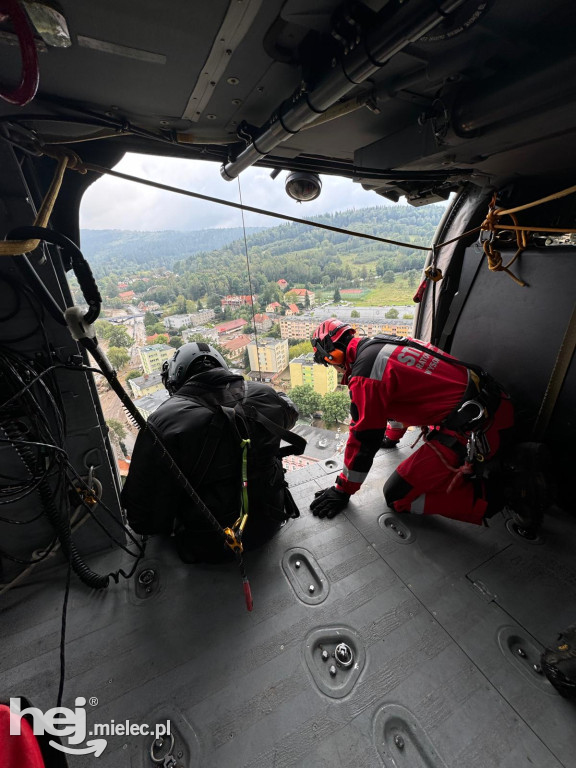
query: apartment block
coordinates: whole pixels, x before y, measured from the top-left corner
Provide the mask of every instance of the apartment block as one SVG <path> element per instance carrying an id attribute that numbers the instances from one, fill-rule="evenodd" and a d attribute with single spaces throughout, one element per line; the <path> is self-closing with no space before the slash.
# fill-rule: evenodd
<path id="1" fill-rule="evenodd" d="M 310 339 L 313 332 L 318 325 L 318 321 L 314 320 L 308 316 L 308 317 L 283 316 L 279 318 L 280 333 L 282 339 Z"/>
<path id="2" fill-rule="evenodd" d="M 138 348 L 144 373 L 149 374 L 160 371 L 164 361 L 169 359 L 173 356 L 175 349 L 166 344 L 155 344 Z"/>
<path id="3" fill-rule="evenodd" d="M 140 377 L 131 379 L 128 382 L 135 398 L 140 398 L 153 393 L 163 388 L 163 385 L 160 372 L 150 373 Z"/>
<path id="4" fill-rule="evenodd" d="M 310 385 L 319 394 L 324 395 L 335 390 L 338 384 L 338 376 L 336 368 L 332 366 L 325 366 L 314 363 L 314 354 L 311 352 L 293 359 L 290 363 L 290 375 L 291 387 L 306 385 Z"/>
<path id="5" fill-rule="evenodd" d="M 255 342 L 251 342 L 248 346 L 249 359 L 251 371 L 257 371 L 271 373 L 280 372 L 287 368 L 289 363 L 288 342 L 284 339 L 276 339 L 268 337 L 264 337 Z"/>

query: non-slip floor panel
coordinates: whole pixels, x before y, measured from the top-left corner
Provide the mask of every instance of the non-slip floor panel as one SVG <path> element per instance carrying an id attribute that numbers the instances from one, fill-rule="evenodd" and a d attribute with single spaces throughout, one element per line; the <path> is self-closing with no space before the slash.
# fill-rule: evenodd
<path id="1" fill-rule="evenodd" d="M 71 706 L 76 696 L 97 697 L 98 705 L 86 708 L 89 725 L 111 722 L 156 723 L 170 719 L 175 737 L 174 758 L 185 768 L 557 768 L 574 768 L 576 706 L 562 699 L 518 652 L 519 644 L 534 655 L 576 614 L 572 553 L 576 537 L 574 519 L 560 513 L 546 521 L 542 544 L 533 545 L 514 537 L 500 517 L 487 529 L 436 518 L 396 517 L 410 536 L 402 538 L 386 525 L 382 485 L 392 468 L 409 453 L 406 441 L 399 450 L 379 453 L 366 484 L 342 515 L 331 521 L 315 519 L 306 509 L 315 491 L 334 482 L 328 466 L 316 466 L 288 476 L 302 517 L 289 522 L 268 546 L 245 557 L 255 602 L 252 614 L 245 610 L 241 580 L 234 566 L 184 566 L 166 540 L 153 539 L 141 569 L 154 568 L 157 578 L 149 596 L 132 582 L 112 587 L 106 594 L 92 593 L 73 580 L 68 611 L 64 705 Z M 55 705 L 58 684 L 60 627 L 65 567 L 44 570 L 6 596 L 2 616 L 2 696 L 25 695 L 43 710 Z M 101 757 L 70 756 L 70 767 L 150 768 L 150 736 L 111 736 Z M 337 694 L 349 673 L 338 667 L 333 678 L 320 662 L 310 662 L 318 638 L 332 638 L 337 631 L 361 648 L 361 667 L 348 694 Z M 109 553 L 91 559 L 91 567 L 104 572 L 127 558 Z M 305 598 L 307 578 L 326 592 L 316 604 Z M 297 550 L 306 569 L 288 576 L 295 563 L 285 553 Z"/>

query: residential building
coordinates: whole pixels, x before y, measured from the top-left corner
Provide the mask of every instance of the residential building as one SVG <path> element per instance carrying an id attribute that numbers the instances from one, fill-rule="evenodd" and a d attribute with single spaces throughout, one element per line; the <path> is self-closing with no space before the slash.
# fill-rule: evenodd
<path id="1" fill-rule="evenodd" d="M 279 279 L 278 281 L 277 279 L 277 284 L 283 292 L 284 291 L 286 290 L 288 286 L 288 282 L 284 279 Z"/>
<path id="2" fill-rule="evenodd" d="M 300 311 L 297 305 L 293 303 L 290 303 L 287 308 L 286 311 L 286 316 L 300 315 Z"/>
<path id="3" fill-rule="evenodd" d="M 280 372 L 286 369 L 289 363 L 288 342 L 283 339 L 275 339 L 268 337 L 264 337 L 252 342 L 248 346 L 250 368 L 252 372 L 271 373 Z"/>
<path id="4" fill-rule="evenodd" d="M 163 388 L 160 371 L 149 374 L 144 374 L 144 376 L 127 380 L 129 385 L 135 398 L 140 398 L 153 393 Z"/>
<path id="5" fill-rule="evenodd" d="M 163 362 L 169 359 L 173 356 L 175 349 L 166 344 L 155 344 L 138 348 L 144 373 L 150 374 L 161 370 Z"/>
<path id="6" fill-rule="evenodd" d="M 244 305 L 252 305 L 255 297 L 248 295 L 230 295 L 221 298 L 221 304 L 222 308 L 228 307 L 237 308 Z"/>
<path id="7" fill-rule="evenodd" d="M 313 332 L 319 323 L 309 316 L 303 316 L 297 317 L 289 316 L 279 317 L 279 322 L 281 338 L 286 339 L 310 339 Z"/>
<path id="8" fill-rule="evenodd" d="M 177 314 L 175 315 L 169 316 L 163 319 L 163 323 L 167 330 L 179 330 L 191 324 L 192 322 L 191 318 L 191 314 Z"/>
<path id="9" fill-rule="evenodd" d="M 134 404 L 145 419 L 148 419 L 151 414 L 169 397 L 169 392 L 164 388 L 151 394 L 138 399 L 134 400 Z"/>
<path id="10" fill-rule="evenodd" d="M 265 314 L 254 314 L 254 323 L 256 331 L 261 333 L 265 332 L 271 328 L 274 322 Z"/>
<path id="11" fill-rule="evenodd" d="M 230 337 L 232 334 L 237 333 L 246 326 L 246 320 L 239 318 L 241 319 L 232 320 L 225 322 L 215 326 L 219 336 L 224 336 L 228 335 Z"/>
<path id="12" fill-rule="evenodd" d="M 135 294 L 134 291 L 130 290 L 129 291 L 121 292 L 119 294 L 119 298 L 124 301 L 131 301 L 135 298 Z"/>
<path id="13" fill-rule="evenodd" d="M 147 311 L 155 313 L 161 312 L 161 307 L 157 302 L 153 301 L 140 301 L 137 306 L 139 310 L 146 312 Z"/>
<path id="14" fill-rule="evenodd" d="M 324 395 L 335 390 L 338 384 L 338 377 L 336 368 L 332 366 L 325 366 L 314 363 L 314 353 L 311 352 L 293 359 L 290 363 L 290 375 L 291 387 L 306 385 L 310 385 L 319 394 Z"/>
<path id="15" fill-rule="evenodd" d="M 308 297 L 309 305 L 312 306 L 314 305 L 315 293 L 306 289 L 300 288 L 293 288 L 286 294 L 287 300 L 294 299 L 294 301 L 300 305 L 305 305 L 306 297 Z"/>
<path id="16" fill-rule="evenodd" d="M 407 314 L 406 307 L 400 307 L 398 313 L 400 318 L 390 319 L 383 316 L 391 308 L 355 308 L 360 318 L 352 317 L 353 307 L 331 307 L 314 310 L 313 314 L 301 315 L 297 317 L 291 316 L 280 317 L 279 322 L 281 338 L 300 339 L 310 339 L 312 334 L 320 323 L 333 317 L 348 323 L 362 335 L 371 336 L 381 333 L 403 336 L 412 334 L 413 318 L 403 318 L 402 314 Z"/>
<path id="17" fill-rule="evenodd" d="M 281 304 L 277 302 L 272 302 L 266 306 L 266 312 L 269 313 L 274 313 L 276 314 L 280 312 L 282 308 Z"/>
<path id="18" fill-rule="evenodd" d="M 213 342 L 218 341 L 219 335 L 216 328 L 209 328 L 205 326 L 196 326 L 182 331 L 181 336 L 184 343 L 190 341 L 192 336 L 201 336 L 209 342 Z"/>
<path id="19" fill-rule="evenodd" d="M 201 309 L 196 312 L 189 315 L 190 323 L 194 325 L 201 325 L 214 319 L 215 315 L 214 309 L 210 309 Z"/>
<path id="20" fill-rule="evenodd" d="M 228 356 L 232 362 L 241 362 L 245 351 L 253 337 L 247 334 L 243 334 L 241 335 L 226 341 L 222 342 L 221 346 L 226 350 L 227 350 Z"/>
<path id="21" fill-rule="evenodd" d="M 297 456 L 291 455 L 283 458 L 282 463 L 284 470 L 288 472 L 297 470 L 318 462 L 319 459 L 310 457 L 303 455 Z"/>

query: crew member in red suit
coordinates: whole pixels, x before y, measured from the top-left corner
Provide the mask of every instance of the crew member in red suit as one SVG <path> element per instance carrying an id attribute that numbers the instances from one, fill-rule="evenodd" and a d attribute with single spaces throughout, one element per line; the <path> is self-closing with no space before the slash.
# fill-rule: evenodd
<path id="1" fill-rule="evenodd" d="M 480 470 L 498 451 L 502 441 L 510 436 L 513 423 L 513 409 L 509 397 L 494 380 L 477 366 L 464 363 L 426 342 L 383 335 L 372 338 L 358 338 L 351 326 L 336 319 L 330 319 L 320 324 L 311 338 L 316 362 L 336 367 L 344 373 L 342 383 L 348 385 L 351 402 L 351 424 L 344 457 L 344 468 L 333 487 L 318 492 L 310 507 L 317 517 L 334 517 L 347 505 L 351 495 L 359 490 L 370 469 L 377 449 L 401 438 L 408 426 L 425 427 L 425 438 L 422 446 L 398 466 L 383 487 L 387 505 L 397 512 L 442 515 L 449 518 L 478 524 L 504 506 L 500 493 L 491 499 L 490 484 Z"/>

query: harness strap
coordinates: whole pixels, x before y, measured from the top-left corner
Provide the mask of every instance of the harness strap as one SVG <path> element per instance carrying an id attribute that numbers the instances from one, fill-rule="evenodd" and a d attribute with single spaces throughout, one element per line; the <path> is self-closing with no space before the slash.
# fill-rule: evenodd
<path id="1" fill-rule="evenodd" d="M 300 455 L 303 453 L 307 443 L 303 437 L 293 432 L 289 431 L 267 418 L 252 405 L 245 404 L 240 406 L 248 417 L 258 422 L 270 432 L 288 443 L 289 445 L 281 449 L 275 454 L 279 459 L 289 455 Z"/>
<path id="2" fill-rule="evenodd" d="M 498 383 L 484 369 L 477 365 L 449 357 L 405 337 L 389 336 L 385 334 L 380 334 L 365 343 L 364 348 L 375 342 L 415 348 L 449 364 L 461 366 L 468 370 L 468 384 L 461 401 L 446 418 L 442 421 L 441 426 L 454 431 L 465 432 L 478 427 L 495 412 L 500 402 L 502 389 Z M 485 412 L 482 420 L 477 420 L 479 406 Z M 477 403 L 477 407 L 467 408 Z"/>
<path id="3" fill-rule="evenodd" d="M 438 442 L 448 448 L 455 452 L 460 462 L 463 462 L 466 457 L 466 448 L 455 436 L 444 433 L 438 430 L 430 430 L 424 440 L 429 443 L 432 442 Z"/>

